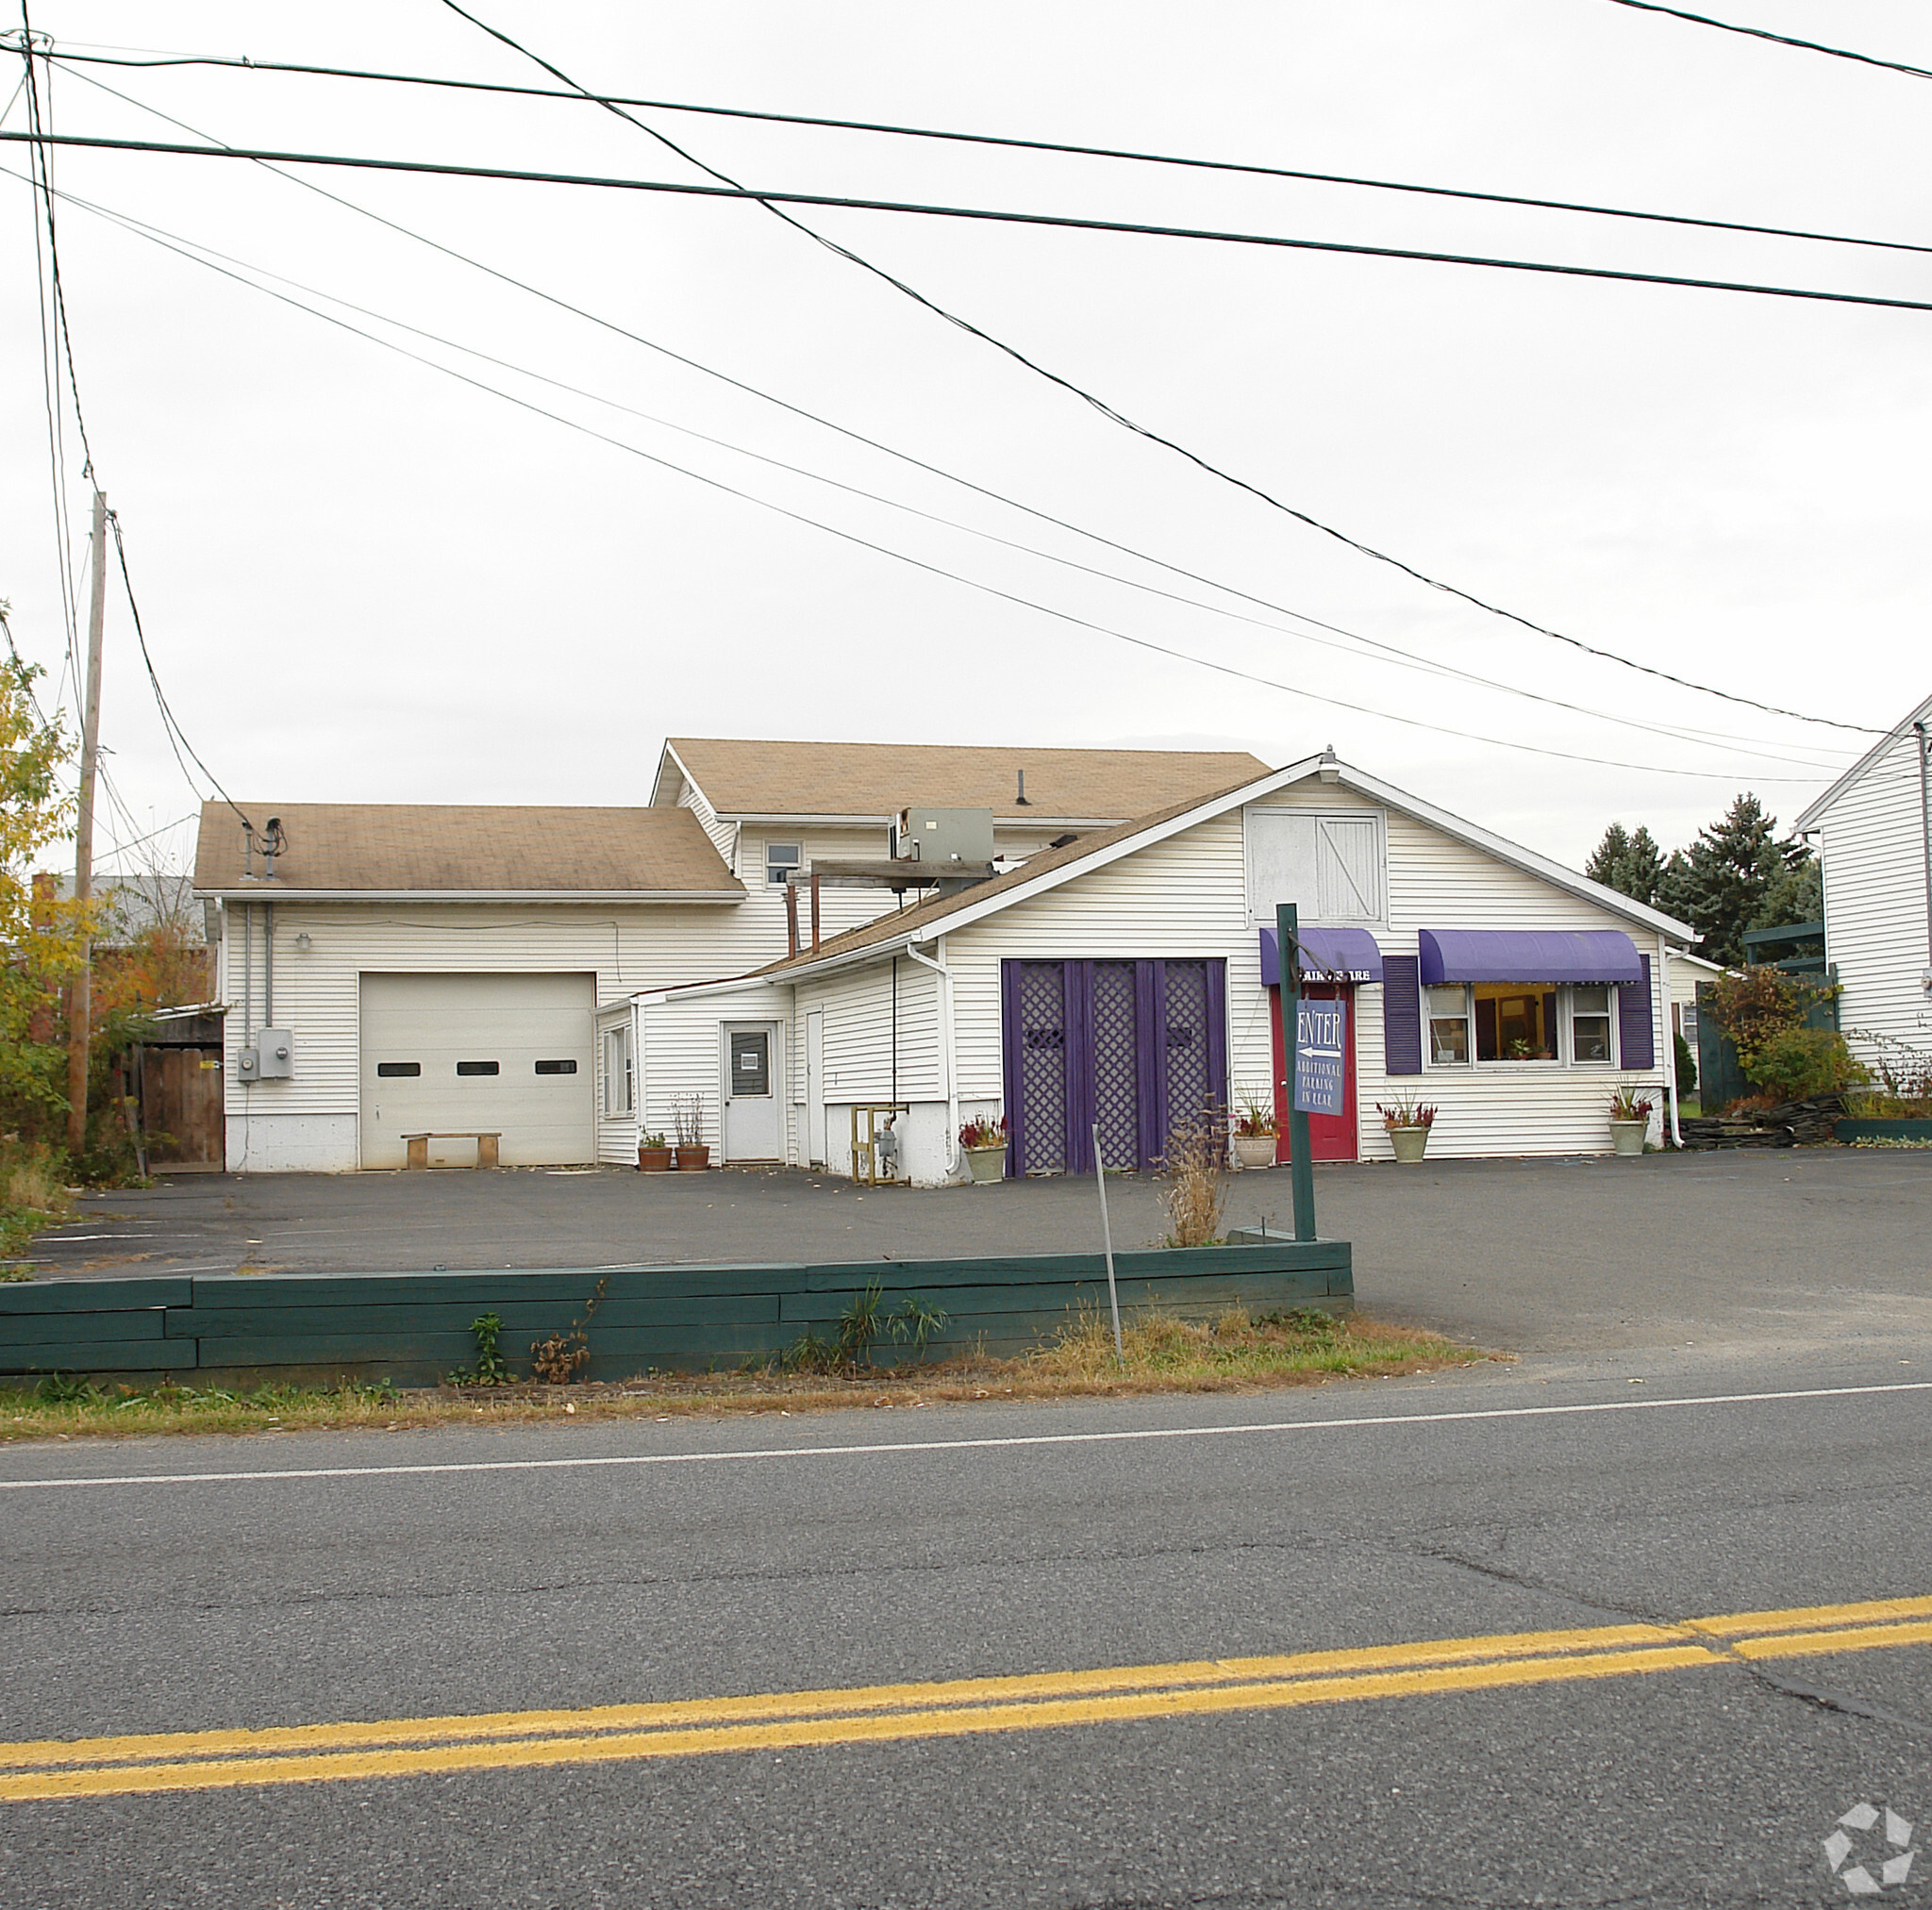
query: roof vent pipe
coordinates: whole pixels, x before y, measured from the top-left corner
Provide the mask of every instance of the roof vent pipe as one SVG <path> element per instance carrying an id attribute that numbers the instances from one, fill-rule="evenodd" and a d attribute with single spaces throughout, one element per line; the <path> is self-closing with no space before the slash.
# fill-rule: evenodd
<path id="1" fill-rule="evenodd" d="M 1017 772 L 1018 783 L 1015 802 L 1017 806 L 1031 806 L 1029 801 L 1025 794 L 1024 767 Z"/>

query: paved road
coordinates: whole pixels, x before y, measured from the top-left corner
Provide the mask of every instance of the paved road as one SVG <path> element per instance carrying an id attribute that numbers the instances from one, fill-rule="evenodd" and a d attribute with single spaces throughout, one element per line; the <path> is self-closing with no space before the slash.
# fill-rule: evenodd
<path id="1" fill-rule="evenodd" d="M 131 1483 L 0 1491 L 0 1875 L 15 1905 L 1318 1905 L 1822 1903 L 1847 1900 L 1822 1852 L 1836 1819 L 1864 1802 L 1915 1826 L 1904 1846 L 1862 1838 L 1874 1868 L 1932 1826 L 1932 1625 L 1898 1610 L 1803 1616 L 1683 1629 L 1691 1619 L 1917 1598 L 1932 1590 L 1932 1391 L 1672 1404 L 1713 1379 L 1680 1352 L 1641 1389 L 1620 1371 L 1544 1361 L 1291 1395 L 458 1434 L 16 1448 L 0 1453 L 0 1481 L 123 1476 Z M 49 1779 L 21 1739 L 417 1719 L 456 1717 L 438 1737 L 405 1723 L 299 1744 L 93 1747 L 64 1770 L 81 1796 L 20 1800 Z M 1831 1372 L 1831 1386 L 1896 1384 L 1924 1343 L 1902 1337 Z M 849 1687 L 1028 1675 L 1031 1691 L 851 1694 Z M 667 1703 L 683 1713 L 475 1721 L 475 1715 Z M 331 1476 L 142 1483 L 156 1474 L 321 1470 Z M 809 1689 L 847 1694 L 749 1710 L 712 1700 Z M 1059 1674 L 1142 1667 L 1101 1689 Z"/>
<path id="2" fill-rule="evenodd" d="M 1834 1149 L 1607 1159 L 1330 1167 L 1316 1173 L 1322 1229 L 1355 1241 L 1357 1289 L 1365 1305 L 1493 1347 L 1570 1353 L 1729 1346 L 1743 1359 L 1854 1355 L 1904 1323 L 1932 1333 L 1932 1155 Z M 42 1275 L 268 1267 L 306 1270 L 591 1265 L 642 1261 L 835 1258 L 1058 1251 L 1098 1246 L 1092 1182 L 1058 1180 L 931 1191 L 872 1189 L 797 1171 L 718 1172 L 696 1176 L 528 1171 L 341 1176 L 182 1177 L 148 1191 L 85 1198 L 72 1223 L 42 1237 L 34 1251 Z M 1229 1209 L 1232 1221 L 1286 1221 L 1290 1200 L 1285 1171 L 1237 1176 Z M 1129 1178 L 1112 1199 L 1118 1239 L 1151 1244 L 1163 1229 L 1153 1183 Z"/>

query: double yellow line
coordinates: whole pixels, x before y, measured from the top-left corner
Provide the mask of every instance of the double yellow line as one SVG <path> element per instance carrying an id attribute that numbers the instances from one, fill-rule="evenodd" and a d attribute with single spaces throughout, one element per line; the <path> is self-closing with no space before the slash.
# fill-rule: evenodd
<path id="1" fill-rule="evenodd" d="M 0 1744 L 0 1801 L 45 1800 L 692 1756 L 719 1752 L 967 1736 L 1509 1687 L 1932 1643 L 1932 1597 L 1724 1615 L 1667 1625 L 1643 1624 L 1420 1641 L 1356 1650 L 601 1707 Z"/>

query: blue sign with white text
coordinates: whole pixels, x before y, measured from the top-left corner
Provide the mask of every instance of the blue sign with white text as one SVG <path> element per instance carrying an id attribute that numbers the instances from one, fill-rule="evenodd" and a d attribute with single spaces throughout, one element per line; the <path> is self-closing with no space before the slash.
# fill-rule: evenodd
<path id="1" fill-rule="evenodd" d="M 1300 999 L 1296 1010 L 1296 1052 L 1292 1106 L 1298 1112 L 1341 1116 L 1343 1110 L 1346 1004 L 1342 1001 Z"/>

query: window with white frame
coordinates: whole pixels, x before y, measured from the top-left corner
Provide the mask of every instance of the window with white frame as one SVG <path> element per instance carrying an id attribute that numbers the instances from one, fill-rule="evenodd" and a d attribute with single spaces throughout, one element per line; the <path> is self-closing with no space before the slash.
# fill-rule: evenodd
<path id="1" fill-rule="evenodd" d="M 767 842 L 765 846 L 766 882 L 768 886 L 783 888 L 787 883 L 789 876 L 802 866 L 802 846 L 798 843 Z"/>
<path id="2" fill-rule="evenodd" d="M 1514 981 L 1436 985 L 1426 988 L 1430 1067 L 1456 1067 L 1469 1064 L 1614 1066 L 1616 1057 L 1614 990 L 1609 985 L 1563 985 Z"/>
<path id="3" fill-rule="evenodd" d="M 1437 1066 L 1463 1065 L 1471 1059 L 1470 1015 L 1467 986 L 1457 984 L 1432 987 L 1427 988 L 1431 1062 Z"/>
<path id="4" fill-rule="evenodd" d="M 1244 828 L 1249 910 L 1254 920 L 1273 922 L 1278 904 L 1293 901 L 1307 922 L 1380 924 L 1387 922 L 1386 847 L 1382 813 L 1374 810 L 1331 813 L 1257 807 L 1246 810 Z"/>
<path id="5" fill-rule="evenodd" d="M 606 1029 L 603 1038 L 604 1112 L 608 1117 L 624 1117 L 632 1113 L 635 1104 L 635 1089 L 632 1061 L 631 1030 L 627 1024 Z"/>

